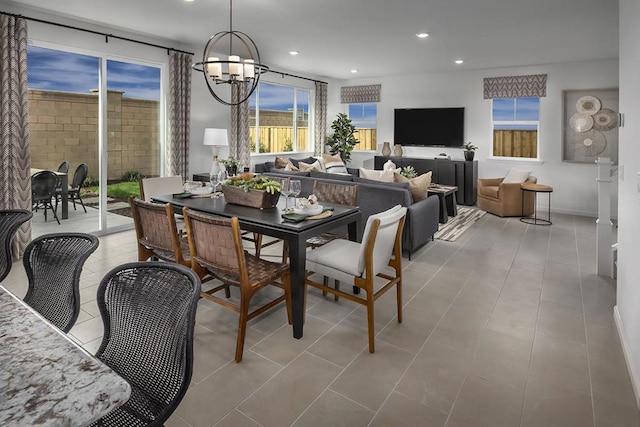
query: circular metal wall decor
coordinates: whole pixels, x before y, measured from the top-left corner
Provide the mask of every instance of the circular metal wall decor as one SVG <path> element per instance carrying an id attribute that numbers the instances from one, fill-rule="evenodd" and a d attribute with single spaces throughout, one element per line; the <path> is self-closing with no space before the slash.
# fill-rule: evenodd
<path id="1" fill-rule="evenodd" d="M 580 97 L 576 103 L 576 109 L 578 112 L 590 114 L 592 115 L 599 111 L 601 107 L 601 102 L 598 98 L 593 96 L 588 95 L 586 96 Z"/>
<path id="2" fill-rule="evenodd" d="M 601 132 L 594 130 L 588 130 L 590 131 L 579 133 L 574 133 L 571 137 L 576 151 L 586 157 L 594 157 L 603 152 L 606 147 L 606 140 L 604 136 Z"/>
<path id="3" fill-rule="evenodd" d="M 603 108 L 599 111 L 593 115 L 593 129 L 600 131 L 609 131 L 615 129 L 618 125 L 618 116 L 616 112 L 608 108 Z"/>
<path id="4" fill-rule="evenodd" d="M 578 132 L 585 132 L 589 130 L 593 127 L 594 123 L 594 118 L 590 115 L 586 113 L 575 113 L 570 117 L 569 123 L 572 129 Z"/>

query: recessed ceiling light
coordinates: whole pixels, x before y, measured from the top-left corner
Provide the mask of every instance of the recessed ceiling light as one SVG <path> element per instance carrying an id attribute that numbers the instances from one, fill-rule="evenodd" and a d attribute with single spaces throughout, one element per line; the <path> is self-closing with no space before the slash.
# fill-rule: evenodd
<path id="1" fill-rule="evenodd" d="M 456 65 L 457 64 L 463 64 L 464 62 L 464 60 L 460 59 L 454 61 Z"/>
<path id="2" fill-rule="evenodd" d="M 429 37 L 429 34 L 424 32 L 423 33 L 419 33 L 415 35 L 419 38 L 421 38 L 423 39 Z"/>
<path id="3" fill-rule="evenodd" d="M 356 69 L 351 69 L 350 72 L 355 74 L 356 73 L 359 71 Z"/>
<path id="4" fill-rule="evenodd" d="M 184 1 L 189 3 L 190 2 L 194 2 L 194 0 L 184 0 Z"/>
<path id="5" fill-rule="evenodd" d="M 297 51 L 290 51 L 289 53 L 290 55 L 295 56 L 299 54 L 299 52 Z"/>

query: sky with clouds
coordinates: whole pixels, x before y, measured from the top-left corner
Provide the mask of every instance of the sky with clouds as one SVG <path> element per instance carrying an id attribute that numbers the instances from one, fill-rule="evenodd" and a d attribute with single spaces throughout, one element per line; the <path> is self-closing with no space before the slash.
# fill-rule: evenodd
<path id="1" fill-rule="evenodd" d="M 98 87 L 99 58 L 90 56 L 32 46 L 28 46 L 27 54 L 28 74 L 28 85 L 30 89 L 37 89 L 81 93 L 89 93 Z M 109 60 L 107 60 L 107 86 L 108 90 L 124 91 L 123 97 L 152 100 L 160 100 L 160 68 Z"/>

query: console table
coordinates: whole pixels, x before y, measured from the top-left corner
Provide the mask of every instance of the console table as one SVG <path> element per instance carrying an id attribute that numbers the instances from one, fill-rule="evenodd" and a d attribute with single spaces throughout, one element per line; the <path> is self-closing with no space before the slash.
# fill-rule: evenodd
<path id="1" fill-rule="evenodd" d="M 381 170 L 386 162 L 390 160 L 398 167 L 413 166 L 417 173 L 422 174 L 432 170 L 432 182 L 439 184 L 458 187 L 456 198 L 458 204 L 470 206 L 476 204 L 477 197 L 478 161 L 471 161 L 440 159 L 414 158 L 408 157 L 396 157 L 374 156 L 374 169 Z"/>

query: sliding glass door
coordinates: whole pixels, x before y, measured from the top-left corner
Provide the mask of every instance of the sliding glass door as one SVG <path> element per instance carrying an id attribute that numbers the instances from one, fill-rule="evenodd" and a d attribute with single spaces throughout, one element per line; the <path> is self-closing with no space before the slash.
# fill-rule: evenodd
<path id="1" fill-rule="evenodd" d="M 67 230 L 102 233 L 133 227 L 127 201 L 129 195 L 138 193 L 138 179 L 143 176 L 160 176 L 161 107 L 160 96 L 160 67 L 109 59 L 103 55 L 30 45 L 28 51 L 29 114 L 32 168 L 56 171 L 63 162 L 69 163 L 68 182 L 72 185 L 75 171 L 87 167 L 87 175 L 79 194 L 85 208 L 76 200 L 75 210 L 70 200 L 67 218 L 62 219 L 62 207 L 58 208 L 61 224 L 50 218 L 45 222 L 43 213 L 34 213 L 34 235 Z"/>

